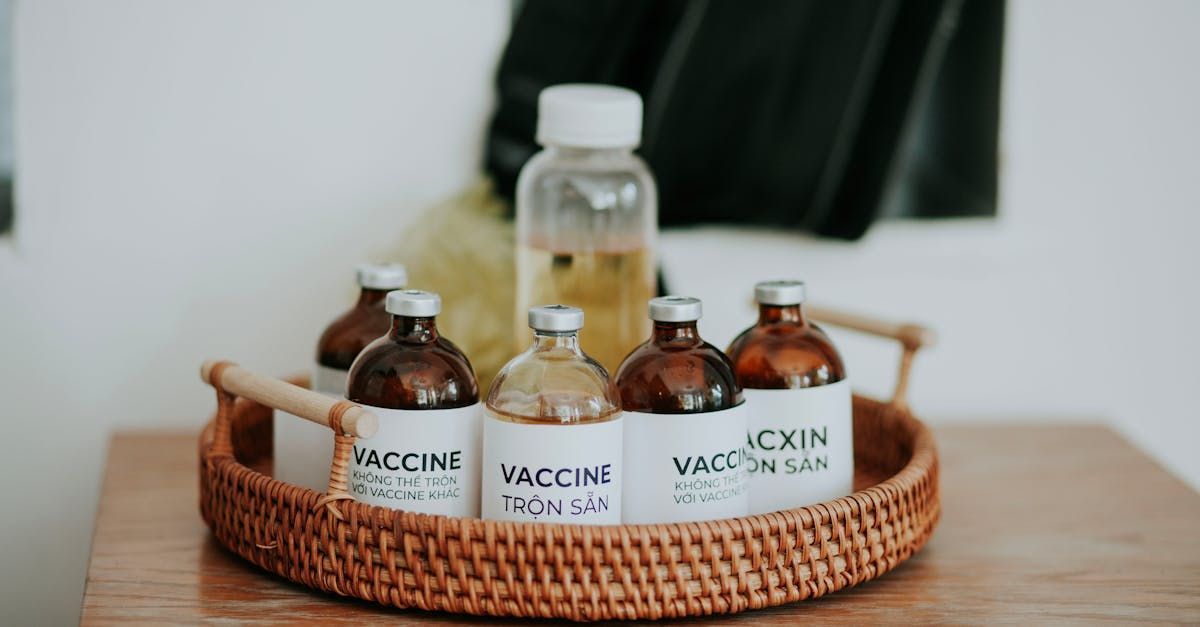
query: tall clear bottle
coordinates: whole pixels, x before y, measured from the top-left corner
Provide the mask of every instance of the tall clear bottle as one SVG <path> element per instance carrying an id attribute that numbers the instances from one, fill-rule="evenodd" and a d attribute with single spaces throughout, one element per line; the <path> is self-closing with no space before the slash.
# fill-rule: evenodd
<path id="1" fill-rule="evenodd" d="M 669 296 L 651 299 L 648 312 L 654 323 L 653 335 L 626 358 L 615 376 L 624 412 L 623 521 L 638 524 L 685 522 L 746 516 L 748 504 L 745 444 L 747 421 L 743 396 L 728 356 L 701 338 L 696 325 L 702 314 L 701 300 L 687 297 Z"/>
<path id="2" fill-rule="evenodd" d="M 478 516 L 481 425 L 478 389 L 473 369 L 461 350 L 438 332 L 436 318 L 441 311 L 441 300 L 438 294 L 417 290 L 394 290 L 387 295 L 386 308 L 391 317 L 391 329 L 364 349 L 355 360 L 348 376 L 347 399 L 371 408 L 380 418 L 379 430 L 373 438 L 355 443 L 349 469 L 349 489 L 355 499 L 369 504 L 416 512 L 463 517 Z"/>
<path id="3" fill-rule="evenodd" d="M 311 376 L 311 389 L 339 399 L 345 398 L 348 372 L 357 356 L 368 344 L 388 331 L 390 320 L 384 301 L 388 291 L 404 288 L 408 273 L 403 265 L 394 263 L 370 263 L 361 265 L 355 271 L 360 294 L 356 303 L 327 326 L 319 339 Z M 333 453 L 333 442 L 329 429 L 281 412 L 276 412 L 273 428 L 274 478 L 320 491 L 327 487 L 330 461 Z"/>
<path id="4" fill-rule="evenodd" d="M 618 392 L 604 368 L 580 349 L 579 331 L 583 326 L 583 310 L 569 306 L 553 305 L 530 308 L 527 319 L 534 332 L 533 345 L 505 365 L 493 382 L 485 403 L 482 491 L 482 514 L 484 518 L 525 522 L 558 522 L 582 524 L 616 524 L 621 522 L 622 476 L 622 420 Z"/>
<path id="5" fill-rule="evenodd" d="M 645 163 L 632 152 L 641 142 L 642 101 L 634 91 L 603 85 L 557 85 L 540 92 L 537 141 L 545 148 L 528 161 L 519 175 L 516 194 L 517 290 L 515 301 L 516 338 L 524 335 L 520 322 L 530 307 L 547 302 L 576 306 L 588 311 L 589 327 L 580 335 L 584 350 L 611 371 L 650 333 L 643 306 L 656 292 L 657 193 L 653 178 Z"/>
<path id="6" fill-rule="evenodd" d="M 808 320 L 802 307 L 807 295 L 803 281 L 766 281 L 755 285 L 755 295 L 759 305 L 759 321 L 735 338 L 727 352 L 745 396 L 749 413 L 747 447 L 750 476 L 750 514 L 765 513 L 837 498 L 852 492 L 854 469 L 851 389 L 840 354 L 824 332 Z"/>

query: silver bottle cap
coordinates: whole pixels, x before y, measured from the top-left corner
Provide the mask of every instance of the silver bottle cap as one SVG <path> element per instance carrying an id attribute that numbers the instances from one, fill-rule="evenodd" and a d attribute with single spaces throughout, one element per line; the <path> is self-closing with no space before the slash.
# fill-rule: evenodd
<path id="1" fill-rule="evenodd" d="M 702 315 L 702 305 L 700 300 L 695 298 L 682 296 L 663 296 L 649 300 L 649 316 L 653 321 L 662 322 L 691 322 L 699 320 Z"/>
<path id="2" fill-rule="evenodd" d="M 577 331 L 583 327 L 584 319 L 584 313 L 582 309 L 565 305 L 556 304 L 533 307 L 528 310 L 528 325 L 536 331 L 559 332 L 570 332 Z"/>
<path id="3" fill-rule="evenodd" d="M 795 280 L 776 280 L 760 282 L 755 285 L 755 297 L 758 303 L 764 305 L 787 306 L 804 303 L 806 299 L 806 290 L 804 282 Z"/>
<path id="4" fill-rule="evenodd" d="M 407 275 L 405 266 L 398 263 L 369 263 L 358 266 L 357 271 L 357 280 L 360 287 L 371 289 L 392 290 L 404 288 L 407 282 Z"/>
<path id="5" fill-rule="evenodd" d="M 388 293 L 386 299 L 386 309 L 389 314 L 410 317 L 430 317 L 437 316 L 441 310 L 441 299 L 437 293 L 419 290 L 396 290 Z"/>

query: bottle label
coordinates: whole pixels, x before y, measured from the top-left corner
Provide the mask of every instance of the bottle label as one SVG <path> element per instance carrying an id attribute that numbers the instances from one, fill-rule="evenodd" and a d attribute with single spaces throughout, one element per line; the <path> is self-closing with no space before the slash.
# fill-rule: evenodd
<path id="1" fill-rule="evenodd" d="M 622 454 L 622 418 L 599 423 L 568 425 L 523 424 L 510 422 L 487 416 L 484 420 L 483 518 L 527 522 L 553 522 L 583 524 L 617 524 L 621 522 Z"/>
<path id="2" fill-rule="evenodd" d="M 274 413 L 273 436 L 273 454 L 274 464 L 273 475 L 276 479 L 322 492 L 327 489 L 333 452 L 334 434 L 329 428 L 278 410 Z M 348 372 L 318 364 L 314 365 L 310 378 L 312 390 L 337 399 L 344 399 Z"/>
<path id="3" fill-rule="evenodd" d="M 745 445 L 748 420 L 747 403 L 721 411 L 695 414 L 661 414 L 625 412 L 623 514 L 625 523 L 642 524 L 697 521 L 745 516 L 748 510 L 748 477 Z"/>
<path id="4" fill-rule="evenodd" d="M 379 417 L 379 430 L 373 438 L 355 441 L 349 467 L 349 492 L 358 501 L 400 510 L 459 517 L 478 517 L 481 433 L 481 405 L 477 403 L 468 407 L 436 410 L 405 410 L 369 407 Z"/>
<path id="5" fill-rule="evenodd" d="M 324 366 L 319 363 L 315 365 L 311 379 L 311 390 L 340 399 L 345 398 L 348 376 L 348 371 Z"/>
<path id="6" fill-rule="evenodd" d="M 744 389 L 749 415 L 749 427 L 746 440 L 747 470 L 750 475 L 750 514 L 773 512 L 829 500 L 852 493 L 854 470 L 852 408 L 850 382 L 843 380 L 829 385 L 799 389 Z"/>

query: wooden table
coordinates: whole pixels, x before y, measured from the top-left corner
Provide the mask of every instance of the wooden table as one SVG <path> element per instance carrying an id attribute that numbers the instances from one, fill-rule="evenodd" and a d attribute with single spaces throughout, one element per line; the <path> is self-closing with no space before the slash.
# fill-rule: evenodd
<path id="1" fill-rule="evenodd" d="M 914 558 L 880 579 L 828 597 L 772 609 L 698 621 L 693 624 L 829 622 L 930 622 L 1152 620 L 1200 622 L 1200 496 L 1104 426 L 1071 426 L 948 426 L 935 429 L 942 461 L 943 519 L 929 544 Z M 241 561 L 212 540 L 198 513 L 197 447 L 195 434 L 126 432 L 113 437 L 97 520 L 82 613 L 83 623 L 220 621 L 320 621 L 479 624 L 479 619 L 389 609 L 308 591 Z"/>

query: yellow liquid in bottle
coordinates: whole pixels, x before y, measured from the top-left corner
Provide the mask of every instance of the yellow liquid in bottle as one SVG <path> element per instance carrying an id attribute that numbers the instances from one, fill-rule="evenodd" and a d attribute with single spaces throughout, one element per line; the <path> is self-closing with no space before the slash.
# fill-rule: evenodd
<path id="1" fill-rule="evenodd" d="M 653 253 L 647 248 L 582 252 L 559 252 L 520 243 L 517 247 L 517 290 L 516 301 L 517 323 L 514 334 L 518 341 L 515 351 L 523 350 L 528 334 L 524 314 L 530 307 L 548 304 L 563 304 L 582 308 L 585 313 L 585 325 L 580 334 L 581 348 L 605 367 L 610 373 L 614 372 L 625 356 L 649 336 L 651 325 L 647 315 L 647 301 L 655 295 L 655 271 Z"/>

